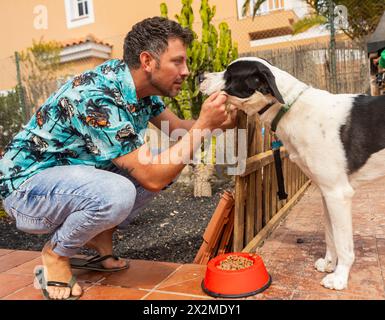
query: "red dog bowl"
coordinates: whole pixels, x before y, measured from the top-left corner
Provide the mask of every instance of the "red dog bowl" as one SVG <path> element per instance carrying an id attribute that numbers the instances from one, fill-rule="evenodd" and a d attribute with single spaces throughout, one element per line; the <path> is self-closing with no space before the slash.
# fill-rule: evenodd
<path id="1" fill-rule="evenodd" d="M 205 277 L 202 283 L 202 288 L 206 294 L 214 297 L 227 298 L 239 298 L 254 295 L 267 289 L 271 283 L 271 277 L 268 273 L 261 257 L 255 254 L 237 252 L 220 255 L 210 260 L 207 266 Z M 225 260 L 229 257 L 228 256 L 242 257 L 251 260 L 252 264 L 251 266 L 237 270 L 223 270 L 217 267 Z"/>

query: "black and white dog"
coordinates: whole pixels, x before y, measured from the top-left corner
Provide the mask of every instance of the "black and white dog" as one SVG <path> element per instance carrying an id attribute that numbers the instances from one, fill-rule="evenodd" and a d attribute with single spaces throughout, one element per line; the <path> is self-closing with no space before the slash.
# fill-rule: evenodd
<path id="1" fill-rule="evenodd" d="M 360 182 L 372 180 L 385 175 L 385 96 L 375 97 L 351 94 L 334 94 L 311 87 L 262 59 L 256 58 L 243 58 L 233 61 L 224 72 L 205 74 L 201 81 L 200 88 L 206 95 L 218 91 L 224 91 L 228 96 L 228 101 L 249 114 L 259 113 L 262 121 L 276 128 L 276 134 L 290 155 L 290 159 L 296 163 L 321 190 L 323 201 L 325 218 L 326 256 L 316 261 L 315 268 L 322 272 L 333 272 L 323 278 L 321 284 L 325 287 L 338 290 L 346 289 L 351 266 L 354 261 L 353 234 L 352 227 L 351 204 L 355 189 Z"/>

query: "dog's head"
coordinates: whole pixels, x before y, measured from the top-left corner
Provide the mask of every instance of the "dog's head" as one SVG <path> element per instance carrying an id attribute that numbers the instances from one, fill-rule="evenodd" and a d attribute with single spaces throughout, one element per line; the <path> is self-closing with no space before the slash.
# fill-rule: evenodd
<path id="1" fill-rule="evenodd" d="M 205 94 L 209 95 L 217 91 L 224 91 L 229 97 L 228 102 L 233 104 L 239 109 L 245 111 L 248 115 L 252 115 L 258 112 L 270 104 L 277 102 L 284 104 L 285 103 L 277 87 L 273 73 L 269 68 L 269 63 L 257 58 L 241 58 L 231 63 L 224 72 L 210 73 L 206 73 L 200 76 L 200 91 Z"/>

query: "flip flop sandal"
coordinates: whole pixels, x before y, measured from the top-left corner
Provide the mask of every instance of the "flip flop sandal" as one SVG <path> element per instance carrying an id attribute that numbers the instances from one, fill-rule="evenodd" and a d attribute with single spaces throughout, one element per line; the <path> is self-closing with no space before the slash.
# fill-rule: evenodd
<path id="1" fill-rule="evenodd" d="M 102 262 L 109 258 L 112 258 L 116 260 L 119 260 L 119 258 L 113 255 L 106 255 L 101 257 L 97 255 L 88 259 L 80 258 L 70 258 L 70 264 L 72 268 L 76 269 L 80 269 L 96 271 L 105 272 L 115 272 L 127 269 L 129 268 L 129 262 L 127 261 L 125 266 L 117 268 L 105 268 L 102 264 Z"/>
<path id="2" fill-rule="evenodd" d="M 46 280 L 44 276 L 44 268 L 40 267 L 35 270 L 35 276 L 37 280 L 39 286 L 46 300 L 77 300 L 82 296 L 80 295 L 70 295 L 68 298 L 64 299 L 54 299 L 49 296 L 49 291 L 48 293 L 47 287 L 53 286 L 56 287 L 67 287 L 71 289 L 71 293 L 73 287 L 77 282 L 76 277 L 74 276 L 70 279 L 69 283 L 60 282 L 56 281 L 50 281 L 46 282 Z"/>

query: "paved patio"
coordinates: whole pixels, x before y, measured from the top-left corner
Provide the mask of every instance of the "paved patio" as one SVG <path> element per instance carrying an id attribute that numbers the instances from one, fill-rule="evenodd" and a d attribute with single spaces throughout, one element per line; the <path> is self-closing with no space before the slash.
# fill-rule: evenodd
<path id="1" fill-rule="evenodd" d="M 316 271 L 313 266 L 315 261 L 324 254 L 323 220 L 320 194 L 315 187 L 311 186 L 301 200 L 291 211 L 286 219 L 273 232 L 258 251 L 262 257 L 273 280 L 272 285 L 264 292 L 246 299 L 286 299 L 291 300 L 314 299 L 385 299 L 385 287 L 384 283 L 385 261 L 385 178 L 373 184 L 360 188 L 354 200 L 353 214 L 354 237 L 356 260 L 351 272 L 348 289 L 339 292 L 326 289 L 319 284 L 324 275 Z M 205 265 L 183 264 L 137 260 L 132 260 L 130 269 L 117 273 L 108 273 L 76 271 L 79 280 L 85 291 L 82 299 L 108 299 L 177 300 L 186 299 L 190 300 L 211 299 L 201 289 L 200 285 L 205 273 Z M 42 299 L 41 293 L 33 287 L 33 268 L 41 263 L 39 252 L 16 251 L 0 249 L 0 299 L 10 300 L 21 299 Z"/>

